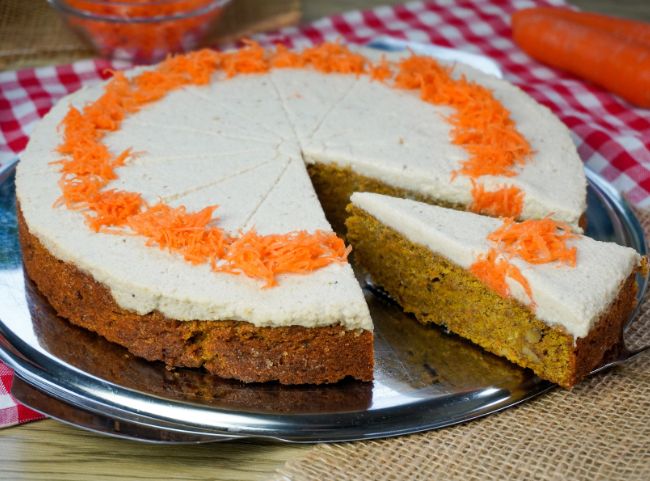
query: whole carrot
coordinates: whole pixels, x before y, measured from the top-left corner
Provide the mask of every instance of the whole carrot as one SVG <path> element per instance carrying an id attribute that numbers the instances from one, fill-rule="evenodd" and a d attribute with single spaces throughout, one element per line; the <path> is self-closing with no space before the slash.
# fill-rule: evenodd
<path id="1" fill-rule="evenodd" d="M 589 27 L 595 27 L 599 29 L 616 35 L 620 37 L 635 41 L 646 45 L 650 48 L 650 24 L 648 23 L 614 17 L 590 12 L 576 11 L 567 8 L 551 7 L 535 7 L 521 10 L 520 10 L 513 15 L 513 23 L 515 18 L 522 17 L 536 13 L 541 13 L 556 18 L 560 18 Z"/>
<path id="2" fill-rule="evenodd" d="M 514 13 L 512 21 L 513 39 L 524 51 L 537 60 L 557 68 L 562 69 L 591 81 L 619 95 L 630 102 L 641 107 L 650 108 L 650 48 L 641 43 L 625 39 L 614 34 L 591 26 L 586 26 L 566 19 L 553 17 L 541 12 L 528 12 Z"/>

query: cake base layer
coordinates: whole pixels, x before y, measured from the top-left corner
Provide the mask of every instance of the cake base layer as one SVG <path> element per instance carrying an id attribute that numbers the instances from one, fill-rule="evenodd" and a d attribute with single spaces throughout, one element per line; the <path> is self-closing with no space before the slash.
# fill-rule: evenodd
<path id="1" fill-rule="evenodd" d="M 247 382 L 278 381 L 283 384 L 319 384 L 336 382 L 348 376 L 365 382 L 373 379 L 373 333 L 365 330 L 347 330 L 339 325 L 309 328 L 299 326 L 279 327 L 258 327 L 245 321 L 182 321 L 170 319 L 157 312 L 142 315 L 123 309 L 116 303 L 108 289 L 74 266 L 56 258 L 29 231 L 20 210 L 17 217 L 25 270 L 59 315 L 77 325 L 95 332 L 109 340 L 125 347 L 135 355 L 151 361 L 162 361 L 169 367 L 203 367 L 209 372 L 223 378 L 232 378 Z"/>
<path id="2" fill-rule="evenodd" d="M 149 362 L 133 355 L 120 345 L 108 341 L 95 333 L 72 324 L 58 315 L 30 281 L 28 290 L 31 302 L 29 306 L 38 340 L 48 351 L 66 362 L 90 374 L 125 387 L 168 398 L 192 402 L 201 401 L 213 406 L 227 409 L 301 413 L 335 412 L 365 410 L 372 402 L 372 383 L 362 382 L 344 382 L 345 387 L 341 388 L 340 383 L 319 386 L 315 397 L 314 386 L 286 386 L 276 383 L 249 385 L 215 376 L 198 369 L 178 368 L 170 371 L 158 362 Z"/>
<path id="3" fill-rule="evenodd" d="M 617 297 L 587 336 L 576 340 L 561 328 L 550 326 L 535 317 L 534 313 L 513 299 L 505 299 L 490 290 L 471 274 L 425 247 L 412 242 L 358 207 L 349 206 L 350 216 L 347 221 L 347 239 L 354 246 L 353 256 L 370 274 L 375 282 L 381 286 L 408 312 L 424 324 L 433 323 L 447 327 L 451 331 L 472 341 L 490 352 L 504 357 L 517 364 L 531 369 L 541 377 L 568 388 L 574 385 L 601 363 L 606 352 L 621 341 L 623 326 L 636 304 L 636 285 L 634 273 L 624 282 Z"/>
<path id="4" fill-rule="evenodd" d="M 347 216 L 346 208 L 350 201 L 351 195 L 355 192 L 369 192 L 388 195 L 395 197 L 406 198 L 444 207 L 462 210 L 466 210 L 466 206 L 445 202 L 411 191 L 394 187 L 372 178 L 364 176 L 355 172 L 350 168 L 331 164 L 316 163 L 307 165 L 309 175 L 320 202 L 325 212 L 327 218 L 335 232 L 340 235 L 345 235 L 346 229 L 345 223 Z"/>

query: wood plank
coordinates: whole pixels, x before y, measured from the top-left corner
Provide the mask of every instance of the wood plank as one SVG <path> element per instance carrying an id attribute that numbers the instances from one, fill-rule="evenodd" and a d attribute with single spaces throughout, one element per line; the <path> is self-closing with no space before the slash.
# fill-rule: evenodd
<path id="1" fill-rule="evenodd" d="M 226 442 L 198 445 L 171 446 L 136 443 L 97 435 L 50 420 L 46 420 L 0 430 L 0 478 L 14 481 L 29 480 L 68 481 L 105 481 L 118 479 L 141 480 L 188 480 L 243 481 L 263 479 L 284 463 L 288 459 L 310 448 L 302 445 L 284 445 L 247 441 Z"/>

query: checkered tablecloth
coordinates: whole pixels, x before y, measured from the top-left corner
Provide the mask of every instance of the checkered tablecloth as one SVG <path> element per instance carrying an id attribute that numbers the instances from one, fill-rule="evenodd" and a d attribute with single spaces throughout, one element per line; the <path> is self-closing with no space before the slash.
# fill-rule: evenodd
<path id="1" fill-rule="evenodd" d="M 639 207 L 650 207 L 650 110 L 637 109 L 605 91 L 573 77 L 548 68 L 528 57 L 511 41 L 510 16 L 513 11 L 535 5 L 563 5 L 562 1 L 504 0 L 436 0 L 351 12 L 319 20 L 310 24 L 255 36 L 261 44 L 283 43 L 289 46 L 298 46 L 339 39 L 362 44 L 379 35 L 387 35 L 414 41 L 456 48 L 489 56 L 500 64 L 506 79 L 519 86 L 541 103 L 549 107 L 569 126 L 581 157 L 588 166 L 611 182 Z M 22 151 L 35 124 L 61 97 L 103 77 L 107 68 L 123 68 L 129 65 L 112 63 L 104 60 L 89 60 L 67 65 L 0 73 L 0 164 L 6 164 Z M 11 377 L 10 371 L 0 363 L 2 382 L 0 386 L 0 426 L 34 419 L 34 414 L 15 404 L 8 394 Z"/>

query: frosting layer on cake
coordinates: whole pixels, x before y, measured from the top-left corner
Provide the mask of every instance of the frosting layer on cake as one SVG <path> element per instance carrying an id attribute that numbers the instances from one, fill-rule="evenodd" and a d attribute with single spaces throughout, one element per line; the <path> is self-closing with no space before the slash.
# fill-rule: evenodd
<path id="1" fill-rule="evenodd" d="M 577 247 L 576 267 L 569 267 L 556 262 L 541 264 L 530 264 L 514 256 L 507 260 L 516 266 L 528 282 L 535 304 L 535 316 L 552 326 L 560 326 L 576 338 L 585 337 L 602 314 L 616 297 L 622 284 L 642 259 L 635 250 L 612 243 L 597 241 L 585 236 L 578 236 L 567 241 L 568 247 Z M 355 193 L 352 197 L 352 203 L 413 242 L 424 246 L 463 268 L 469 269 L 478 258 L 485 256 L 494 245 L 486 238 L 503 224 L 502 220 L 466 212 L 451 210 L 410 200 L 369 193 Z M 508 276 L 507 281 L 512 297 L 526 305 L 530 305 L 530 298 L 519 283 Z"/>
<path id="2" fill-rule="evenodd" d="M 312 70 L 289 68 L 261 74 L 241 75 L 228 79 L 219 71 L 207 86 L 186 86 L 128 116 L 117 131 L 107 134 L 104 142 L 116 156 L 130 147 L 134 153 L 110 188 L 139 192 L 149 204 L 163 199 L 168 205 L 197 209 L 217 203 L 220 228 L 234 234 L 254 227 L 260 234 L 276 234 L 299 230 L 331 230 L 312 187 L 303 163 L 337 163 L 369 177 L 437 199 L 467 204 L 471 201 L 471 180 L 452 174 L 468 154 L 450 141 L 450 128 L 445 119 L 452 109 L 423 102 L 417 92 L 395 89 L 363 75 L 323 74 Z M 79 109 L 102 94 L 103 85 L 82 90 L 62 100 L 37 127 L 18 168 L 17 193 L 29 230 L 58 258 L 74 264 L 108 287 L 120 306 L 142 314 L 157 310 L 170 318 L 185 320 L 244 320 L 260 326 L 314 326 L 340 323 L 349 328 L 372 329 L 369 313 L 349 264 L 333 264 L 305 275 L 283 275 L 273 289 L 262 289 L 259 280 L 211 271 L 208 265 L 190 265 L 175 255 L 145 246 L 145 241 L 134 236 L 97 234 L 88 229 L 78 211 L 52 207 L 60 195 L 57 145 L 62 140 L 57 128 L 71 104 Z M 509 111 L 535 152 L 513 177 L 487 176 L 480 179 L 488 187 L 516 185 L 525 193 L 522 217 L 537 217 L 550 214 L 575 226 L 585 207 L 585 182 L 582 166 L 565 127 L 553 115 L 513 86 L 458 65 L 454 72 L 487 85 Z"/>

